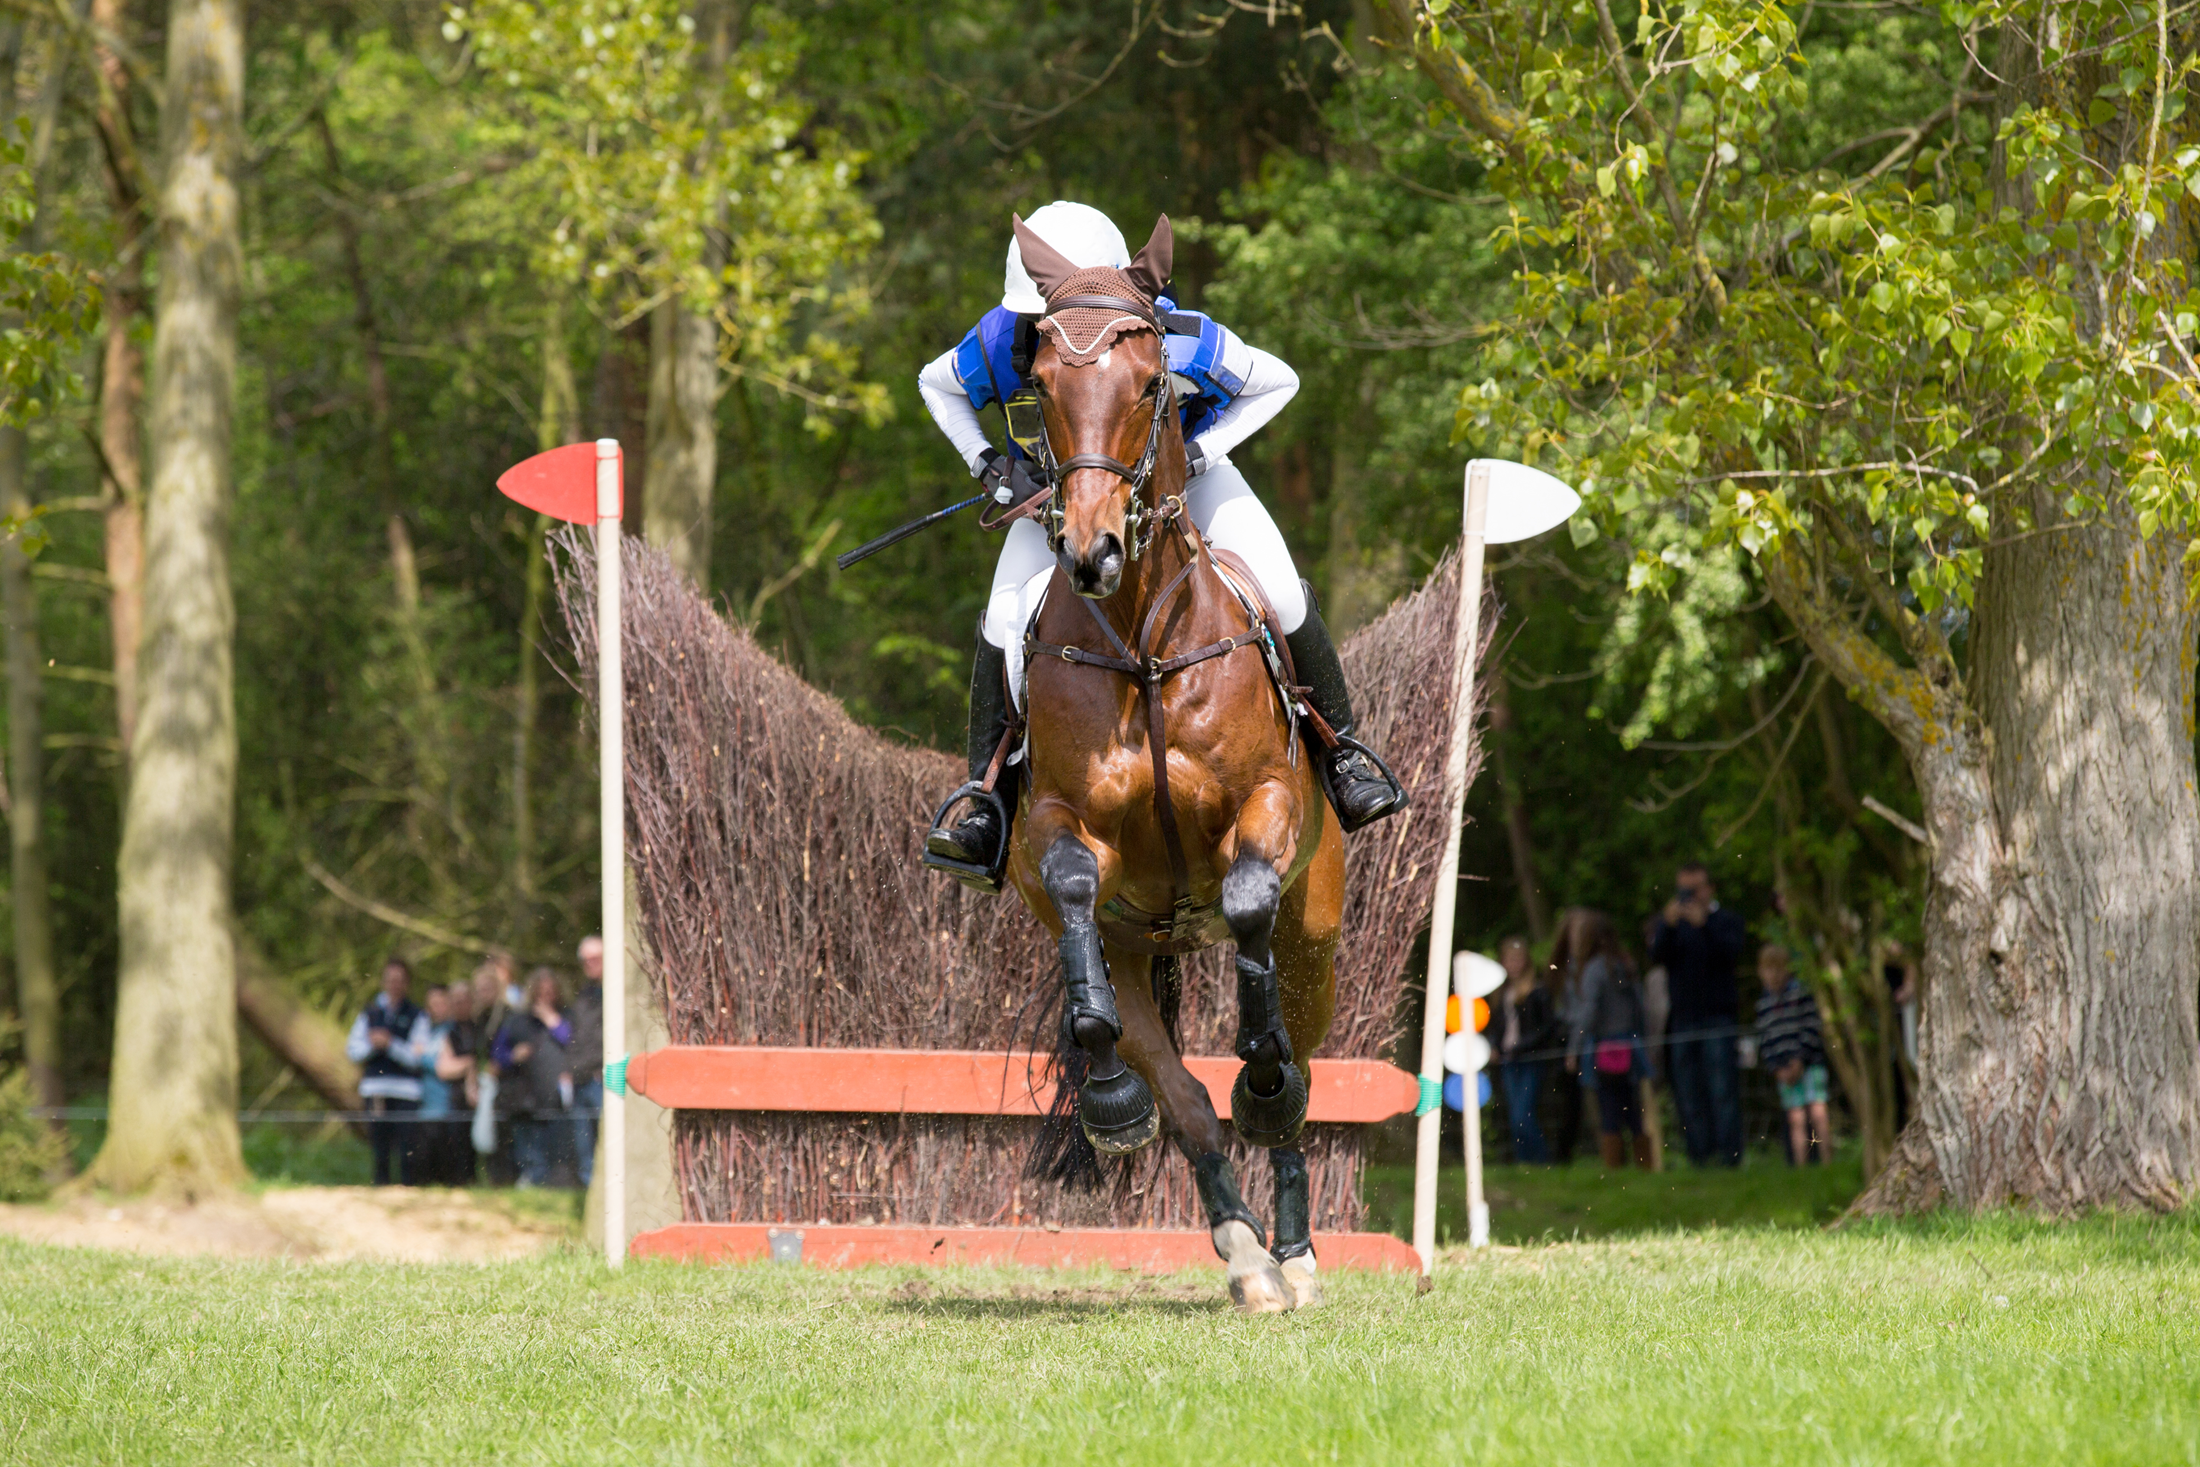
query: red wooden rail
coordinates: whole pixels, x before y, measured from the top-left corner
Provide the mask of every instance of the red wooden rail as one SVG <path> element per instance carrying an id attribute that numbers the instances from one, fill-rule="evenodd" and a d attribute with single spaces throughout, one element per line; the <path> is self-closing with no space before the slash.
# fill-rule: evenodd
<path id="1" fill-rule="evenodd" d="M 627 1074 L 628 1088 L 667 1108 L 800 1112 L 966 1115 L 1041 1115 L 1051 1106 L 1054 1089 L 1043 1057 L 1021 1052 L 870 1050 L 712 1046 L 670 1046 L 630 1059 Z M 1310 1063 L 1310 1121 L 1365 1124 L 1413 1111 L 1419 1095 L 1415 1077 L 1380 1060 L 1316 1059 Z M 1228 1118 L 1230 1091 L 1240 1062 L 1233 1057 L 1189 1057 L 1186 1066 L 1206 1085 L 1218 1115 Z"/>
<path id="2" fill-rule="evenodd" d="M 722 1046 L 669 1046 L 629 1059 L 627 1088 L 666 1108 L 828 1113 L 1037 1116 L 1049 1110 L 1055 1090 L 1043 1057 L 1024 1052 L 864 1050 Z M 629 1245 L 634 1256 L 707 1261 L 781 1260 L 842 1267 L 876 1264 L 971 1263 L 1112 1267 L 1157 1273 L 1219 1264 L 1206 1231 L 1019 1227 L 925 1227 L 902 1225 L 801 1225 L 740 1222 L 679 1224 L 640 1234 Z M 1365 1124 L 1413 1111 L 1419 1097 L 1415 1077 L 1379 1060 L 1318 1058 L 1310 1063 L 1310 1121 Z M 1405 1243 L 1384 1233 L 1317 1234 L 1317 1256 L 1330 1267 L 1418 1270 L 1418 1258 Z M 1225 1119 L 1239 1061 L 1231 1057 L 1189 1057 L 1185 1061 Z"/>
<path id="3" fill-rule="evenodd" d="M 1049 1229 L 1038 1227 L 924 1227 L 901 1225 L 811 1225 L 744 1223 L 706 1224 L 686 1223 L 642 1234 L 631 1242 L 632 1255 L 702 1262 L 760 1261 L 769 1258 L 838 1268 L 885 1264 L 1008 1264 L 1038 1267 L 1102 1266 L 1155 1273 L 1220 1266 L 1208 1232 L 1187 1230 Z M 1321 1233 L 1314 1240 L 1321 1267 L 1419 1271 L 1419 1258 L 1405 1241 L 1384 1233 Z"/>

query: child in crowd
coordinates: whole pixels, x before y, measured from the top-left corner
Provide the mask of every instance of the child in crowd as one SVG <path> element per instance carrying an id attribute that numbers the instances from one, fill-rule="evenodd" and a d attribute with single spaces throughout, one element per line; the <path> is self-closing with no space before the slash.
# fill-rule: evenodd
<path id="1" fill-rule="evenodd" d="M 1640 1082 L 1649 1073 L 1643 1042 L 1648 1025 L 1640 979 L 1611 918 L 1603 912 L 1579 912 L 1569 951 L 1584 954 L 1574 995 L 1567 1069 L 1572 1074 L 1593 1074 L 1598 1109 L 1601 1157 L 1607 1170 L 1625 1169 L 1631 1158 L 1644 1171 L 1652 1168 L 1651 1151 L 1643 1117 Z"/>
<path id="2" fill-rule="evenodd" d="M 1764 993 L 1756 1012 L 1760 1062 L 1776 1080 L 1788 1123 L 1790 1165 L 1818 1164 L 1830 1154 L 1826 1055 L 1820 1016 L 1814 996 L 1790 970 L 1789 955 L 1784 947 L 1767 943 L 1758 955 L 1758 973 Z"/>

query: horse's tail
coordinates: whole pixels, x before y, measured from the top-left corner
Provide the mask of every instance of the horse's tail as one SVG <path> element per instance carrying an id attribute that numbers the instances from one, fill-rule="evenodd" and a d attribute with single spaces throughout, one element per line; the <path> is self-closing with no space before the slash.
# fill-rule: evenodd
<path id="1" fill-rule="evenodd" d="M 1057 1082 L 1052 1102 L 1026 1161 L 1026 1176 L 1058 1183 L 1070 1190 L 1095 1190 L 1106 1180 L 1107 1170 L 1079 1124 L 1076 1097 L 1088 1074 L 1088 1056 L 1072 1041 L 1061 1021 L 1061 1001 L 1041 1007 L 1040 1020 L 1052 1030 L 1052 1069 Z M 1180 1050 L 1179 1027 L 1182 993 L 1182 971 L 1177 957 L 1164 955 L 1152 959 L 1151 978 L 1154 999 L 1171 1046 Z"/>

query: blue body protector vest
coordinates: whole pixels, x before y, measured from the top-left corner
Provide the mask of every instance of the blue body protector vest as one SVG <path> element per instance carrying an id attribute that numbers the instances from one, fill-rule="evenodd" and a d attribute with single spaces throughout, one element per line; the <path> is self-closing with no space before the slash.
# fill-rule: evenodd
<path id="1" fill-rule="evenodd" d="M 1207 427 L 1243 389 L 1243 380 L 1224 366 L 1225 350 L 1232 338 L 1228 330 L 1204 314 L 1179 310 L 1165 297 L 1155 303 L 1166 332 L 1164 340 L 1171 373 L 1182 380 L 1178 384 L 1183 434 L 1188 443 Z M 1019 317 L 1001 306 L 989 310 L 961 341 L 955 354 L 956 377 L 975 411 L 1006 400 L 1026 388 L 1025 380 L 1015 371 L 1012 358 Z M 1011 440 L 1009 451 L 1020 458 L 1022 450 Z"/>

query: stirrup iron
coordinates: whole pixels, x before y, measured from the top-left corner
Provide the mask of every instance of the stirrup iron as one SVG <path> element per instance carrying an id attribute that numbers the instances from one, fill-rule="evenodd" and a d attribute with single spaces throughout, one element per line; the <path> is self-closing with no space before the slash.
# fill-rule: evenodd
<path id="1" fill-rule="evenodd" d="M 921 864 L 927 868 L 944 872 L 971 889 L 986 895 L 997 895 L 1003 888 L 1012 835 L 1007 807 L 998 794 L 977 781 L 971 781 L 957 788 L 934 813 L 927 831 L 946 828 L 948 814 L 964 801 L 990 808 L 998 818 L 1002 834 L 994 860 L 990 865 L 963 861 L 937 854 L 928 848 L 924 850 Z"/>

